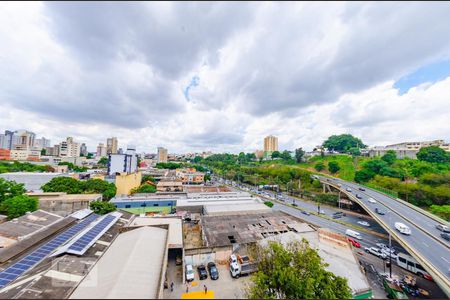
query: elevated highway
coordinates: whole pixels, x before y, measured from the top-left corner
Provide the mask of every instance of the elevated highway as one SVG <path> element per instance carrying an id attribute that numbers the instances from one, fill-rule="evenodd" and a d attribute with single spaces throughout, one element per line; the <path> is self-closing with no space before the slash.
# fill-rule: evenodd
<path id="1" fill-rule="evenodd" d="M 440 236 L 441 231 L 436 228 L 436 225 L 441 224 L 449 226 L 448 222 L 443 221 L 427 212 L 404 201 L 390 197 L 382 193 L 360 185 L 335 178 L 331 178 L 323 176 L 314 175 L 321 183 L 335 188 L 345 194 L 353 201 L 357 203 L 364 209 L 398 242 L 427 270 L 437 284 L 442 288 L 450 299 L 450 243 Z M 396 230 L 394 226 L 394 222 L 401 222 L 408 226 L 411 230 L 411 235 L 405 235 Z M 386 213 L 383 215 L 379 214 L 375 211 L 376 207 Z M 370 203 L 368 198 L 373 198 L 377 203 Z M 356 198 L 357 193 L 362 199 Z"/>

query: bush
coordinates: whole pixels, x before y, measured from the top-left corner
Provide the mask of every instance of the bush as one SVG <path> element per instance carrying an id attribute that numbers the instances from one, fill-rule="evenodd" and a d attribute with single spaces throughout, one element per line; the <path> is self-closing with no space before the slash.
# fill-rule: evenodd
<path id="1" fill-rule="evenodd" d="M 333 174 L 339 171 L 340 169 L 340 167 L 338 163 L 334 161 L 332 161 L 328 163 L 328 170 Z"/>
<path id="2" fill-rule="evenodd" d="M 430 210 L 432 213 L 437 215 L 445 219 L 446 220 L 450 220 L 450 205 L 431 205 Z"/>
<path id="3" fill-rule="evenodd" d="M 36 197 L 32 197 L 25 195 L 19 195 L 8 199 L 4 201 L 0 204 L 0 211 L 8 216 L 9 219 L 17 218 L 23 215 L 27 212 L 32 212 L 38 210 L 38 200 Z"/>
<path id="4" fill-rule="evenodd" d="M 368 170 L 362 169 L 364 170 L 357 171 L 355 174 L 355 181 L 358 183 L 363 183 L 367 182 L 375 177 L 376 174 L 373 172 Z"/>
<path id="5" fill-rule="evenodd" d="M 107 213 L 115 211 L 116 209 L 115 205 L 109 202 L 99 201 L 94 201 L 90 203 L 90 209 L 95 213 L 101 215 L 107 214 Z"/>
<path id="6" fill-rule="evenodd" d="M 321 171 L 325 168 L 325 166 L 323 162 L 318 162 L 314 167 L 316 170 L 320 172 Z"/>
<path id="7" fill-rule="evenodd" d="M 271 208 L 273 207 L 273 203 L 269 201 L 265 201 L 264 204 Z"/>

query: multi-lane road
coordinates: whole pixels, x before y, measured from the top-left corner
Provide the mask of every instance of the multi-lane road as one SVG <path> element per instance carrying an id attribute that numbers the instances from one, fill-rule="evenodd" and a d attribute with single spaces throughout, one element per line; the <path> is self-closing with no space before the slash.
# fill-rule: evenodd
<path id="1" fill-rule="evenodd" d="M 450 243 L 439 236 L 441 232 L 435 226 L 441 224 L 448 225 L 443 222 L 439 222 L 425 213 L 411 207 L 403 202 L 371 189 L 363 187 L 357 184 L 334 178 L 329 178 L 318 175 L 318 179 L 324 184 L 327 184 L 336 188 L 347 194 L 352 200 L 358 203 L 387 231 L 391 233 L 400 244 L 426 268 L 436 281 L 450 297 Z M 395 222 L 400 222 L 408 226 L 411 231 L 411 235 L 405 235 L 396 230 L 394 226 Z M 377 208 L 386 213 L 382 216 L 376 212 Z M 377 203 L 370 203 L 368 198 L 373 198 Z M 356 198 L 356 194 L 360 195 L 360 199 Z"/>

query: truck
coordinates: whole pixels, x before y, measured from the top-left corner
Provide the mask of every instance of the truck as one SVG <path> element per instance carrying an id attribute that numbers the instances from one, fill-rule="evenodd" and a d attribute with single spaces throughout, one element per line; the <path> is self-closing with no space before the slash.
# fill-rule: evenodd
<path id="1" fill-rule="evenodd" d="M 399 285 L 393 282 L 390 282 L 386 279 L 388 278 L 383 278 L 383 285 L 388 295 L 388 298 L 393 299 L 410 299 Z"/>
<path id="2" fill-rule="evenodd" d="M 247 256 L 240 257 L 239 262 L 238 261 L 234 255 L 231 255 L 230 260 L 230 273 L 233 278 L 238 278 L 241 276 L 245 276 L 257 271 L 258 266 L 256 262 L 251 262 Z"/>

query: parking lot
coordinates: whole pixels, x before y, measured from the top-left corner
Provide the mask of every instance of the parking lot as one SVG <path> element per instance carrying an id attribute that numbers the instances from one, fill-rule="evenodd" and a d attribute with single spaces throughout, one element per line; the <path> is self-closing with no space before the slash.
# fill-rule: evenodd
<path id="1" fill-rule="evenodd" d="M 174 269 L 169 267 L 168 273 L 169 283 L 169 288 L 164 290 L 164 299 L 197 299 L 201 298 L 206 299 L 238 299 L 245 298 L 245 287 L 249 282 L 250 277 L 248 276 L 235 279 L 232 278 L 226 265 L 217 265 L 219 273 L 219 280 L 211 280 L 209 274 L 207 279 L 203 280 L 199 280 L 197 269 L 194 266 L 195 274 L 195 280 L 187 284 L 183 284 L 181 278 L 180 273 L 181 269 Z M 174 288 L 173 292 L 170 291 L 170 284 L 173 278 Z M 204 285 L 206 285 L 208 292 L 206 295 L 204 292 Z"/>

